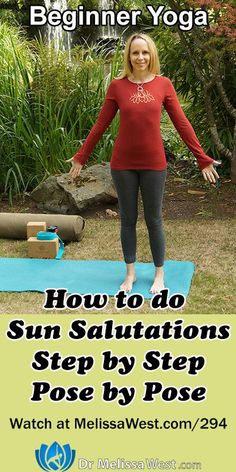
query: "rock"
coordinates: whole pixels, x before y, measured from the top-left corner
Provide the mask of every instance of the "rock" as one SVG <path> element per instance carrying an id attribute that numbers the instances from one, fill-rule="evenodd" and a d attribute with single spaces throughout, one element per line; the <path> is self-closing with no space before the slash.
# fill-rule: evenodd
<path id="1" fill-rule="evenodd" d="M 118 215 L 118 213 L 110 209 L 106 209 L 106 215 L 109 217 L 117 217 Z"/>
<path id="2" fill-rule="evenodd" d="M 51 176 L 35 188 L 31 194 L 32 199 L 37 202 L 39 208 L 50 212 L 66 214 L 76 214 L 95 205 L 102 203 L 115 203 L 118 199 L 115 191 L 110 173 L 110 169 L 109 162 L 105 164 L 98 164 L 81 171 L 80 176 L 74 182 L 69 174 L 64 174 L 57 176 Z"/>

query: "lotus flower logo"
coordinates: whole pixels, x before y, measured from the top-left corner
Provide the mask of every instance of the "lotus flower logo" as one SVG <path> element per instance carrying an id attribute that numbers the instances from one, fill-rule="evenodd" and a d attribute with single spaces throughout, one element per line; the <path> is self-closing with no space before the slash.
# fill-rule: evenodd
<path id="1" fill-rule="evenodd" d="M 36 461 L 37 459 L 38 464 L 43 470 L 48 471 L 65 471 L 69 469 L 73 463 L 75 458 L 75 450 L 72 450 L 69 444 L 62 446 L 55 441 L 51 446 L 45 445 L 47 444 L 42 444 L 40 448 L 35 451 Z"/>

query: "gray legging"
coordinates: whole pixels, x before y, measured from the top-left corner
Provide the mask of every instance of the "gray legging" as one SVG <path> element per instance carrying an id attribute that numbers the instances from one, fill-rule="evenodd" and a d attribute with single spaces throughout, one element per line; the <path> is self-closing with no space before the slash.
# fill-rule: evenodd
<path id="1" fill-rule="evenodd" d="M 121 240 L 125 263 L 133 263 L 136 259 L 136 226 L 138 214 L 138 192 L 140 187 L 143 202 L 145 219 L 149 234 L 150 245 L 154 263 L 156 267 L 160 267 L 164 265 L 165 243 L 165 238 L 162 223 L 162 203 L 164 191 L 166 175 L 166 170 L 161 171 L 153 170 L 111 170 L 111 173 L 118 197 L 121 221 Z"/>

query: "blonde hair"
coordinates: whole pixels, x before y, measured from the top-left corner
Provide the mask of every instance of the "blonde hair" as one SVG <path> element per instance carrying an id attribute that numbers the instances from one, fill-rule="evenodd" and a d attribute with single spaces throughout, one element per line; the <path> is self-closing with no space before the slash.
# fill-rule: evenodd
<path id="1" fill-rule="evenodd" d="M 149 72 L 156 75 L 160 75 L 160 65 L 159 58 L 156 46 L 152 38 L 146 34 L 142 33 L 133 33 L 128 39 L 125 46 L 123 64 L 123 69 L 117 79 L 121 79 L 128 76 L 132 76 L 132 66 L 130 60 L 130 51 L 131 43 L 136 39 L 143 39 L 147 43 L 150 55 Z"/>

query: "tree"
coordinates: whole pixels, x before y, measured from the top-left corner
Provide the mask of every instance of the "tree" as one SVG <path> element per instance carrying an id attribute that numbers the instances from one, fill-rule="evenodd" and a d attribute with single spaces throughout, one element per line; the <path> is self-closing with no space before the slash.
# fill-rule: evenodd
<path id="1" fill-rule="evenodd" d="M 235 47 L 236 39 L 236 33 L 235 29 L 236 19 L 236 9 L 231 1 L 227 2 L 212 0 L 202 0 L 183 2 L 180 0 L 168 0 L 168 5 L 177 12 L 184 8 L 196 7 L 207 8 L 210 21 L 210 26 L 204 29 L 195 27 L 191 32 L 184 32 L 179 29 L 177 30 L 180 40 L 184 47 L 190 63 L 201 86 L 202 92 L 204 99 L 204 105 L 212 140 L 220 155 L 230 161 L 232 182 L 236 183 L 236 98 L 235 90 L 229 90 L 227 86 L 227 71 L 226 62 L 230 61 L 232 65 L 232 69 L 235 68 L 236 58 L 236 51 Z M 222 107 L 228 118 L 229 128 L 232 135 L 232 148 L 226 145 L 220 131 L 217 116 L 217 109 L 214 105 L 214 98 L 217 94 L 220 98 Z M 235 88 L 235 79 L 232 86 Z"/>

